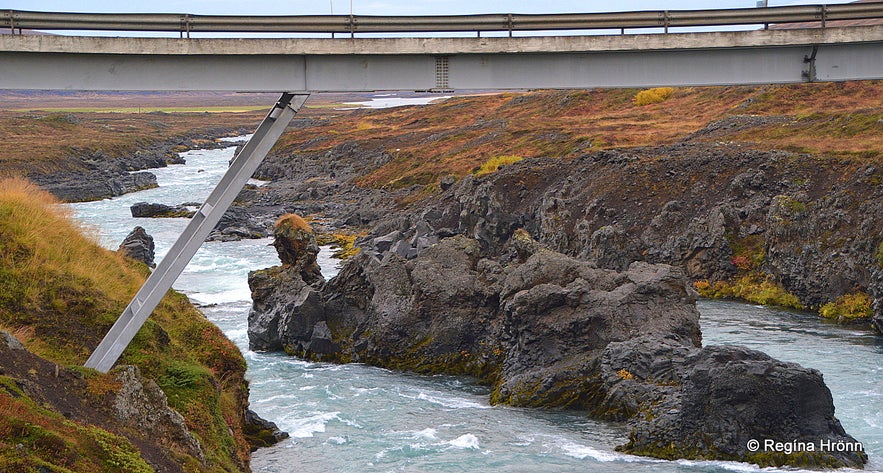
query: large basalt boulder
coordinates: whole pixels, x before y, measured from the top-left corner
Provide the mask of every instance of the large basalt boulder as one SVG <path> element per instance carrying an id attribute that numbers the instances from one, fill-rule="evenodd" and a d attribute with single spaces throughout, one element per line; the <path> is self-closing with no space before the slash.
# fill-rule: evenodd
<path id="1" fill-rule="evenodd" d="M 641 399 L 627 407 L 637 411 L 628 443 L 619 448 L 625 452 L 664 458 L 719 459 L 754 462 L 763 466 L 785 464 L 813 467 L 861 467 L 868 459 L 863 452 L 854 448 L 843 451 L 825 447 L 832 444 L 857 445 L 857 441 L 846 433 L 835 416 L 832 397 L 819 372 L 776 360 L 763 353 L 743 347 L 711 346 L 700 349 L 687 349 L 663 345 L 652 346 L 645 340 L 641 343 L 617 347 L 610 353 L 606 353 L 608 391 L 617 393 L 611 386 L 624 385 L 620 390 L 640 393 L 630 396 L 619 395 L 620 399 Z M 778 451 L 767 442 L 795 445 L 794 452 Z M 678 360 L 674 365 L 659 364 L 659 360 Z M 648 351 L 654 354 L 655 360 L 639 355 Z M 610 376 L 616 366 L 622 366 L 617 376 Z"/>
<path id="2" fill-rule="evenodd" d="M 283 265 L 263 270 L 251 272 L 247 279 L 252 292 L 253 306 L 248 318 L 248 332 L 250 348 L 254 350 L 285 350 L 298 355 L 322 345 L 322 340 L 312 344 L 315 324 L 325 319 L 325 309 L 317 286 L 325 282 L 315 258 L 319 252 L 316 238 L 311 228 L 300 216 L 289 214 L 279 218 L 274 231 L 274 246 Z M 320 327 L 315 336 L 320 339 L 326 335 Z"/>
<path id="3" fill-rule="evenodd" d="M 125 238 L 117 250 L 129 257 L 142 262 L 146 264 L 150 267 L 156 267 L 155 260 L 155 246 L 153 237 L 149 235 L 143 227 L 136 226 Z"/>
<path id="4" fill-rule="evenodd" d="M 505 288 L 503 294 L 513 294 L 505 299 L 504 339 L 509 349 L 503 367 L 503 379 L 494 395 L 497 401 L 518 405 L 577 407 L 587 409 L 597 409 L 594 399 L 601 394 L 600 387 L 589 382 L 595 375 L 600 356 L 608 345 L 641 336 L 650 336 L 656 339 L 671 337 L 684 346 L 699 347 L 701 338 L 692 292 L 684 283 L 685 279 L 681 270 L 670 266 L 634 262 L 626 273 L 594 269 L 586 263 L 546 250 L 540 250 L 507 276 L 507 282 L 516 281 L 516 286 Z"/>
<path id="5" fill-rule="evenodd" d="M 256 413 L 249 409 L 245 414 L 243 433 L 251 446 L 251 451 L 253 452 L 260 448 L 274 445 L 290 437 L 289 433 L 280 430 L 276 424 L 261 417 Z"/>
<path id="6" fill-rule="evenodd" d="M 322 318 L 323 308 L 319 306 L 317 316 L 315 304 L 305 304 L 309 301 L 315 301 L 318 296 L 316 289 L 305 283 L 300 274 L 290 268 L 276 267 L 252 272 L 248 275 L 248 282 L 252 292 L 253 307 L 248 316 L 248 327 L 249 345 L 252 350 L 283 350 L 287 341 L 290 346 L 291 340 L 281 338 L 282 334 L 304 337 L 304 334 L 295 327 L 308 325 L 308 320 L 317 321 Z"/>

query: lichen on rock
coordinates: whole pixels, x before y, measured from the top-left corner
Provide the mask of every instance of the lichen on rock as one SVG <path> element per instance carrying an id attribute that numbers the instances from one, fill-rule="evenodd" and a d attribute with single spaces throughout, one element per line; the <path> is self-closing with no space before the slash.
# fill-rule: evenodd
<path id="1" fill-rule="evenodd" d="M 136 431 L 144 433 L 169 447 L 183 451 L 205 463 L 206 460 L 199 442 L 189 431 L 181 414 L 169 407 L 165 393 L 154 381 L 142 377 L 137 367 L 131 365 L 118 368 L 115 378 L 121 385 L 113 400 L 113 411 L 116 417 Z"/>

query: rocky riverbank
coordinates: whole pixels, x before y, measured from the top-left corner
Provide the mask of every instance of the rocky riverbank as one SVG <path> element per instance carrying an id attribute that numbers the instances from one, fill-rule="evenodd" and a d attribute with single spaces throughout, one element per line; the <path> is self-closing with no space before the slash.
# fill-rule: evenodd
<path id="1" fill-rule="evenodd" d="M 0 179 L 0 280 L 0 328 L 0 388 L 0 471 L 247 471 L 251 449 L 269 444 L 284 435 L 249 411 L 245 361 L 239 349 L 181 294 L 170 290 L 109 373 L 80 368 L 147 277 L 153 250 L 153 240 L 139 227 L 129 235 L 116 253 L 103 249 L 81 233 L 82 229 L 49 194 L 22 179 Z"/>
<path id="2" fill-rule="evenodd" d="M 861 466 L 867 459 L 860 453 L 819 452 L 791 455 L 759 455 L 745 447 L 750 438 L 811 442 L 855 442 L 836 421 L 831 395 L 818 372 L 775 360 L 759 352 L 737 347 L 702 347 L 693 291 L 682 270 L 669 265 L 635 262 L 623 271 L 605 269 L 544 247 L 523 230 L 515 230 L 494 255 L 482 249 L 480 240 L 462 235 L 437 236 L 438 242 L 406 257 L 391 249 L 377 255 L 365 251 L 346 263 L 337 277 L 325 283 L 315 269 L 316 240 L 300 219 L 295 226 L 283 221 L 276 234 L 276 248 L 284 265 L 250 274 L 254 306 L 249 318 L 249 343 L 255 350 L 279 350 L 310 359 L 344 362 L 362 362 L 396 369 L 477 376 L 493 387 L 492 402 L 521 406 L 578 408 L 604 419 L 629 421 L 632 431 L 622 451 L 664 458 L 719 459 L 749 461 L 764 465 Z"/>
<path id="3" fill-rule="evenodd" d="M 272 182 L 241 200 L 260 208 L 322 215 L 332 226 L 368 229 L 357 244 L 363 250 L 331 281 L 323 282 L 308 271 L 312 243 L 284 244 L 283 265 L 250 275 L 254 301 L 248 332 L 253 349 L 280 350 L 309 359 L 366 363 L 427 373 L 468 374 L 492 385 L 492 401 L 511 405 L 586 409 L 599 418 L 629 421 L 632 432 L 622 451 L 664 458 L 729 459 L 768 465 L 861 466 L 866 458 L 859 452 L 820 452 L 819 444 L 854 441 L 837 422 L 831 395 L 819 373 L 739 347 L 702 347 L 694 303 L 695 291 L 815 310 L 841 323 L 875 324 L 872 313 L 880 317 L 880 236 L 883 232 L 879 160 L 870 154 L 818 155 L 760 148 L 720 138 L 792 122 L 790 118 L 731 116 L 662 146 L 575 153 L 566 158 L 519 158 L 487 176 L 444 174 L 436 183 L 371 187 L 355 185 L 401 161 L 401 156 L 374 141 L 358 140 L 315 152 L 312 140 L 292 153 L 272 156 L 259 173 Z M 757 438 L 816 445 L 810 453 L 759 453 L 748 449 L 748 440 Z M 415 139 L 411 132 L 388 139 L 396 145 Z M 414 199 L 427 185 L 433 188 L 431 198 Z M 284 232 L 276 240 L 297 240 Z"/>
<path id="4" fill-rule="evenodd" d="M 180 164 L 184 160 L 177 154 L 183 151 L 198 148 L 206 149 L 230 145 L 214 141 L 219 136 L 232 135 L 237 133 L 244 134 L 248 131 L 225 128 L 191 133 L 167 139 L 130 153 L 111 155 L 102 150 L 84 149 L 71 149 L 62 166 L 57 163 L 53 167 L 63 167 L 59 170 L 46 170 L 42 167 L 37 167 L 26 173 L 26 177 L 61 200 L 67 202 L 83 202 L 109 198 L 141 190 L 157 187 L 156 177 L 146 169 L 165 167 L 170 164 Z"/>

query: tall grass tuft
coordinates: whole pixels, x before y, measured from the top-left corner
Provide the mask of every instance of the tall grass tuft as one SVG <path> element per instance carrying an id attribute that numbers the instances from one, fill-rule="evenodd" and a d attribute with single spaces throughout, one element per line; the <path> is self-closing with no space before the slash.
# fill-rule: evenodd
<path id="1" fill-rule="evenodd" d="M 130 264 L 120 254 L 101 248 L 94 240 L 83 237 L 83 229 L 72 220 L 69 213 L 54 197 L 20 177 L 0 180 L 0 259 L 4 273 L 15 278 L 20 290 L 28 296 L 28 301 L 33 302 L 47 290 L 46 278 L 53 275 L 65 277 L 74 288 L 81 289 L 89 281 L 110 295 L 130 294 L 138 290 L 146 274 L 146 270 Z"/>

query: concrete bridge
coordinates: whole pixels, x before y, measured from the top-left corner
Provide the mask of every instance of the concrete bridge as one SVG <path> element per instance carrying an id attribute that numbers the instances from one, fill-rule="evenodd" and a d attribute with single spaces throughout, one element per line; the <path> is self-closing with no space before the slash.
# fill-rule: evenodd
<path id="1" fill-rule="evenodd" d="M 0 35 L 0 89 L 237 91 L 245 92 L 418 90 L 627 87 L 788 83 L 811 81 L 836 81 L 883 78 L 883 25 L 849 27 L 685 33 L 523 37 L 423 38 L 288 38 L 284 39 L 84 37 L 45 35 Z"/>
<path id="2" fill-rule="evenodd" d="M 311 91 L 346 91 L 630 87 L 784 83 L 883 79 L 883 25 L 826 27 L 829 21 L 883 18 L 883 1 L 859 4 L 668 12 L 636 12 L 565 15 L 490 15 L 443 17 L 202 17 L 191 15 L 121 15 L 0 12 L 0 24 L 14 33 L 0 35 L 0 89 L 137 90 L 282 92 L 280 99 L 232 163 L 228 171 L 85 365 L 105 372 L 111 368 L 277 140 Z M 181 38 L 98 37 L 14 34 L 18 28 L 172 31 L 180 33 Z M 819 28 L 757 29 L 748 31 L 672 33 L 668 28 L 817 21 Z M 190 32 L 298 32 L 350 34 L 343 38 L 191 38 Z M 479 32 L 475 37 L 354 37 L 367 32 Z M 513 35 L 520 31 L 574 30 L 595 32 L 614 29 L 621 34 L 525 37 Z M 625 29 L 661 28 L 664 34 L 625 34 Z M 480 37 L 487 31 L 508 32 L 508 36 Z"/>

